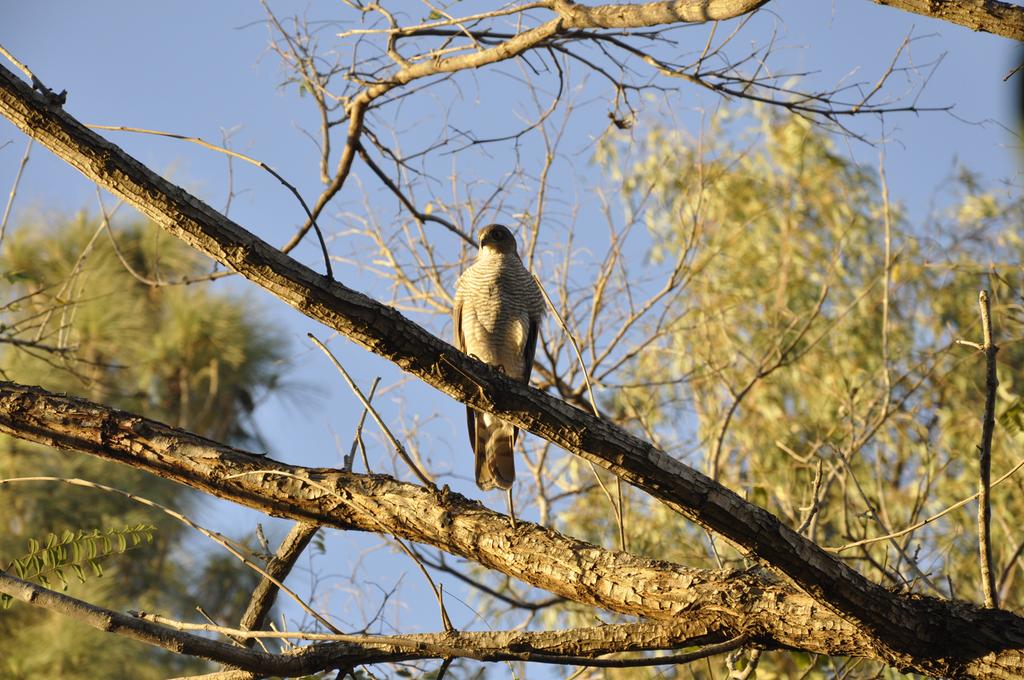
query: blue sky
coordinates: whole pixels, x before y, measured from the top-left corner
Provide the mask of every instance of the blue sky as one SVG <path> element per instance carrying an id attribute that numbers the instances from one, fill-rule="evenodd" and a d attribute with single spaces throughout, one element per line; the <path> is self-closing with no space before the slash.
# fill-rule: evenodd
<path id="1" fill-rule="evenodd" d="M 133 126 L 197 136 L 219 144 L 222 130 L 232 130 L 232 148 L 270 163 L 312 201 L 319 191 L 317 151 L 301 129 L 316 129 L 314 110 L 293 87 L 279 88 L 283 73 L 277 57 L 266 49 L 268 34 L 259 2 L 236 0 L 164 3 L 96 0 L 92 2 L 0 0 L 0 42 L 55 90 L 68 89 L 67 110 L 85 123 Z M 1011 41 L 878 6 L 866 0 L 778 0 L 767 5 L 747 38 L 765 41 L 778 29 L 781 63 L 811 73 L 811 82 L 830 83 L 844 77 L 873 83 L 904 38 L 912 34 L 913 63 L 923 65 L 943 56 L 918 103 L 928 107 L 954 106 L 951 112 L 897 114 L 853 124 L 875 140 L 884 132 L 891 193 L 921 219 L 957 159 L 992 179 L 1017 184 L 1019 154 L 1012 134 L 1014 89 L 1001 80 L 1015 64 Z M 304 335 L 308 330 L 327 338 L 328 332 L 255 289 L 252 298 L 271 311 L 270 318 L 293 338 L 294 381 L 304 389 L 296 401 L 274 400 L 263 407 L 259 417 L 275 458 L 298 464 L 336 466 L 348 445 L 358 412 L 354 399 Z M 404 631 L 439 629 L 434 605 L 419 575 L 405 557 L 367 537 L 330 532 L 327 555 L 313 558 L 320 578 L 347 574 L 358 567 L 386 589 L 401 581 L 402 604 L 390 620 Z M 363 386 L 379 374 L 392 391 L 382 399 L 386 414 L 397 417 L 400 400 L 423 407 L 419 418 L 430 421 L 428 446 L 436 470 L 469 463 L 459 405 L 420 385 L 405 380 L 397 369 L 340 339 L 332 343 Z M 104 134 L 146 164 L 222 209 L 226 196 L 226 158 L 196 146 L 166 139 L 112 132 Z M 607 127 L 608 90 L 590 79 L 573 94 L 580 104 L 567 155 L 556 164 L 552 193 L 554 215 L 569 221 L 557 208 L 586 198 L 601 178 L 587 163 L 593 139 Z M 232 218 L 271 243 L 284 243 L 303 217 L 291 196 L 260 169 L 236 162 Z M 70 167 L 38 147 L 33 151 L 18 196 L 15 215 L 95 211 L 94 188 Z M 462 77 L 447 93 L 456 99 L 452 118 L 485 134 L 506 128 L 523 107 L 511 78 L 490 78 L 485 70 Z M 694 127 L 703 111 L 731 104 L 690 85 L 675 94 L 643 105 L 641 124 L 672 120 Z M 16 129 L 0 120 L 0 190 L 6 196 L 27 141 Z M 323 222 L 329 234 L 345 228 L 343 211 L 362 209 L 358 183 L 373 186 L 372 177 L 357 165 L 352 183 Z M 250 526 L 256 515 L 210 501 L 196 519 L 212 528 L 228 532 Z M 337 578 L 325 578 L 317 591 L 343 621 L 356 618 L 355 610 L 374 602 L 360 602 Z M 405 149 L 423 142 L 415 126 L 431 126 L 429 115 L 409 106 L 394 115 Z M 502 175 L 506 159 L 481 152 L 459 167 L 492 182 Z M 274 3 L 278 12 L 303 12 L 314 18 L 334 18 L 338 2 Z M 339 266 L 338 278 L 358 290 L 374 290 L 375 283 L 361 269 Z M 875 163 L 881 147 L 848 140 L 842 151 L 860 162 Z M 502 510 L 500 495 L 486 496 L 470 484 L 454 483 L 455 488 Z M 368 199 L 382 215 L 395 215 L 394 202 L 374 189 Z M 457 627 L 479 627 L 467 607 L 449 606 Z M 411 317 L 439 333 L 447 333 L 444 318 L 422 314 Z M 322 266 L 310 242 L 298 256 L 319 270 Z M 510 210 L 525 209 L 528 196 L 513 196 Z M 300 569 L 294 581 L 302 588 L 313 579 Z M 463 599 L 466 592 L 447 580 L 446 589 Z M 706 33 L 693 29 L 698 51 Z M 241 281 L 221 284 L 251 290 Z"/>

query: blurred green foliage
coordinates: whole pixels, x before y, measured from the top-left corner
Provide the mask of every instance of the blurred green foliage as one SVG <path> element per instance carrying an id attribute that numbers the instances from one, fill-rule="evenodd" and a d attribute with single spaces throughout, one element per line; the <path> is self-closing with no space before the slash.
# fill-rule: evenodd
<path id="1" fill-rule="evenodd" d="M 151 224 L 141 222 L 117 226 L 109 234 L 97 220 L 81 214 L 71 219 L 25 221 L 7 235 L 0 252 L 0 369 L 4 379 L 70 393 L 237 444 L 260 445 L 252 415 L 257 402 L 281 384 L 286 346 L 282 335 L 270 326 L 252 299 L 231 293 L 226 283 L 152 286 L 142 280 L 168 282 L 206 276 L 210 262 Z M 215 619 L 236 622 L 258 577 L 234 559 L 211 551 L 175 519 L 117 495 L 54 483 L 6 484 L 0 504 L 0 564 L 23 555 L 28 537 L 144 524 L 156 527 L 153 543 L 103 560 L 104 578 L 69 583 L 69 594 L 115 609 L 146 609 L 174 615 L 191 614 L 197 602 Z M 13 679 L 46 677 L 93 678 L 100 668 L 107 677 L 155 678 L 210 669 L 207 664 L 170 655 L 120 636 L 109 636 L 69 619 L 17 604 L 0 613 L 0 676 Z M 77 477 L 110 485 L 186 513 L 195 508 L 199 494 L 154 476 L 80 454 L 63 452 L 5 437 L 0 439 L 0 478 L 28 476 Z"/>
<path id="2" fill-rule="evenodd" d="M 601 404 L 611 418 L 674 445 L 670 453 L 707 473 L 824 546 L 834 547 L 903 529 L 975 493 L 984 399 L 984 357 L 956 340 L 981 341 L 977 293 L 984 288 L 992 293 L 996 342 L 1000 345 L 997 413 L 1002 415 L 993 448 L 993 480 L 1020 461 L 1022 262 L 1024 203 L 1015 188 L 993 185 L 962 167 L 936 193 L 936 208 L 924 220 L 912 223 L 897 200 L 887 201 L 877 161 L 856 163 L 837 139 L 803 119 L 758 108 L 716 116 L 698 139 L 661 127 L 648 128 L 642 140 L 619 133 L 603 140 L 596 157 L 620 188 L 627 220 L 641 220 L 652 237 L 645 268 L 669 267 L 683 254 L 682 293 L 659 321 L 669 318 L 672 328 L 635 354 Z M 841 555 L 868 577 L 895 589 L 980 601 L 975 504 L 970 504 L 915 532 L 844 551 Z M 706 533 L 647 496 L 627 492 L 626 523 L 630 552 L 713 569 L 719 564 Z M 993 489 L 993 541 L 1001 600 L 1012 609 L 1024 603 L 1024 579 L 1018 577 L 1023 537 L 1016 520 L 1024 511 L 1024 474 Z M 557 515 L 559 529 L 601 544 L 617 533 L 603 493 L 594 486 Z M 756 678 L 834 678 L 845 662 L 782 652 L 763 655 Z M 610 671 L 593 677 L 712 677 L 698 663 L 687 669 Z M 548 623 L 591 625 L 594 617 L 586 608 L 569 605 L 546 613 Z M 747 561 L 720 540 L 715 546 L 724 566 L 743 567 Z M 900 677 L 895 671 L 864 663 L 847 677 Z M 568 474 L 583 484 L 592 474 L 577 460 Z"/>

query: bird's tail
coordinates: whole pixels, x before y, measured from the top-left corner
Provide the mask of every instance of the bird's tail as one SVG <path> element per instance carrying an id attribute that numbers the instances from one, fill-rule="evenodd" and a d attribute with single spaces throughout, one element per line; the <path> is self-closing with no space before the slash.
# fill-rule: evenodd
<path id="1" fill-rule="evenodd" d="M 475 413 L 475 439 L 473 446 L 475 457 L 475 473 L 477 485 L 484 490 L 496 488 L 508 489 L 512 486 L 515 478 L 515 469 L 513 449 L 517 433 L 517 429 L 490 414 Z"/>

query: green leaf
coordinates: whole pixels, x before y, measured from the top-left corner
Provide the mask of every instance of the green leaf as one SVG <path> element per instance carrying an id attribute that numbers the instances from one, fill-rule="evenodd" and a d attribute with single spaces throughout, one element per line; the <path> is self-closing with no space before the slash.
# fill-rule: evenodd
<path id="1" fill-rule="evenodd" d="M 1024 399 L 1018 398 L 998 416 L 998 421 L 1002 428 L 1012 434 L 1020 433 L 1024 428 Z"/>

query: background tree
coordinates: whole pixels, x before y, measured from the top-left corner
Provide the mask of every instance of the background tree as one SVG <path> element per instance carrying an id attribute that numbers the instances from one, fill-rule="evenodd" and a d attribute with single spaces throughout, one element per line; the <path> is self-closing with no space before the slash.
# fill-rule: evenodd
<path id="1" fill-rule="evenodd" d="M 82 213 L 71 219 L 41 217 L 11 229 L 0 254 L 0 267 L 5 275 L 1 364 L 5 379 L 76 394 L 238 444 L 259 444 L 259 433 L 250 417 L 255 403 L 269 391 L 281 386 L 283 339 L 262 322 L 260 309 L 244 296 L 209 290 L 209 284 L 158 285 L 207 274 L 204 259 L 149 224 L 140 221 L 115 227 Z M 73 486 L 27 482 L 11 485 L 0 510 L 0 550 L 4 566 L 26 552 L 30 537 L 43 542 L 49 532 L 118 528 L 144 523 L 155 526 L 154 540 L 128 554 L 101 561 L 107 577 L 97 580 L 83 561 L 88 580 L 80 584 L 65 567 L 72 594 L 89 599 L 100 598 L 121 608 L 138 607 L 189 614 L 197 603 L 214 619 L 237 619 L 258 576 L 229 556 L 205 549 L 180 521 L 120 496 Z M 0 616 L 0 651 L 4 677 L 94 677 L 99 668 L 106 674 L 154 678 L 203 668 L 205 664 L 154 650 L 120 637 L 112 639 L 60 616 L 17 605 Z M 101 460 L 74 457 L 4 436 L 0 463 L 4 478 L 59 477 L 100 481 L 187 514 L 201 501 L 199 495 L 179 485 Z"/>
<path id="2" fill-rule="evenodd" d="M 1015 223 L 1021 202 L 1016 191 L 989 190 L 965 168 L 944 189 L 956 198 L 953 208 L 928 217 L 925 224 L 909 224 L 898 204 L 890 204 L 877 168 L 856 165 L 836 152 L 834 140 L 807 121 L 758 109 L 752 117 L 720 116 L 695 140 L 672 130 L 652 129 L 641 143 L 611 138 L 603 154 L 605 167 L 621 186 L 628 210 L 655 235 L 648 257 L 654 264 L 686 252 L 685 290 L 666 315 L 670 328 L 621 370 L 608 409 L 627 422 L 743 494 L 819 544 L 835 548 L 860 543 L 840 553 L 873 579 L 898 590 L 981 601 L 972 514 L 964 511 L 889 540 L 879 538 L 939 512 L 976 492 L 975 451 L 981 416 L 964 408 L 984 401 L 982 357 L 955 342 L 978 335 L 978 315 L 970 302 L 980 285 L 992 291 L 1001 335 L 1000 413 L 1018 401 L 1011 367 L 1020 365 L 1019 240 Z M 626 510 L 629 546 L 633 552 L 692 565 L 745 567 L 743 556 L 688 526 L 674 526 L 664 506 L 632 493 Z M 1013 486 L 994 490 L 994 539 L 1001 602 L 1019 602 L 1014 584 L 1020 537 L 1012 518 L 1018 511 Z M 608 527 L 594 525 L 599 489 L 576 498 L 570 511 L 558 513 L 569 533 L 600 541 Z M 996 435 L 994 469 L 1007 471 L 1018 462 L 1015 444 L 1020 429 L 1011 425 Z M 786 676 L 807 672 L 806 659 L 770 654 L 760 668 Z M 834 661 L 820 659 L 821 678 L 832 676 Z"/>

